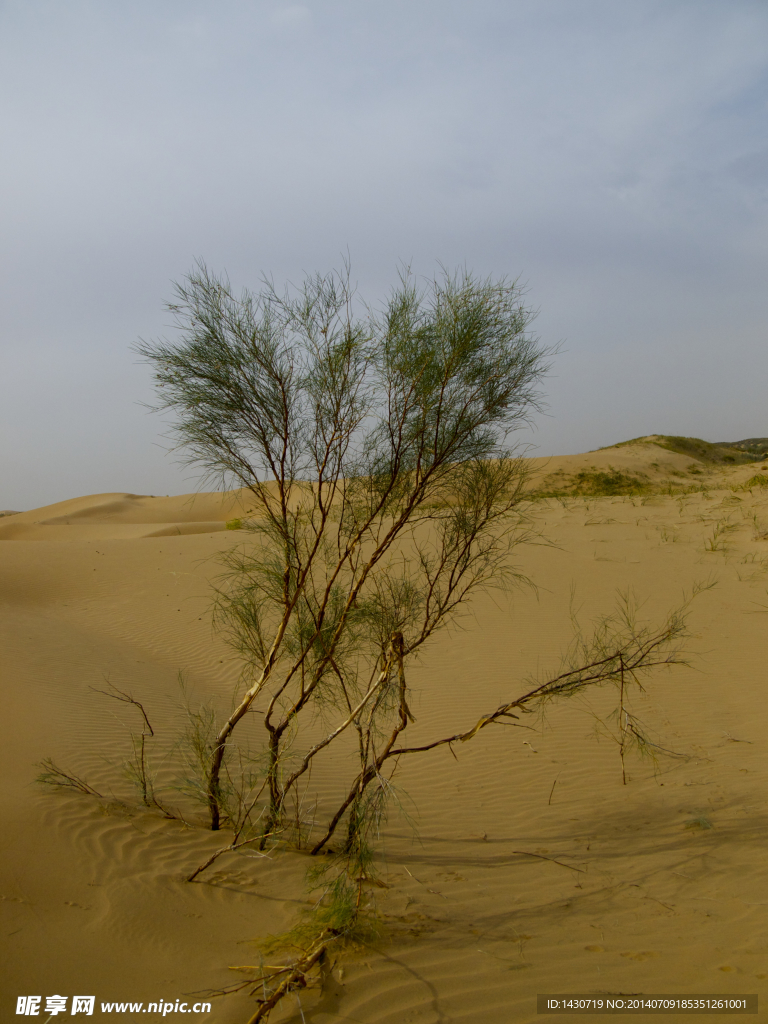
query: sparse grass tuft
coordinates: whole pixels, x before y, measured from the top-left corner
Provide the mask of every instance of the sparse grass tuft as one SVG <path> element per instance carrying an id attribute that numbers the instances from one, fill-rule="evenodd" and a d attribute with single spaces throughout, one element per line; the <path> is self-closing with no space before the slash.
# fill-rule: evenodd
<path id="1" fill-rule="evenodd" d="M 727 543 L 726 539 L 727 535 L 736 529 L 735 524 L 731 523 L 726 519 L 721 519 L 716 522 L 713 528 L 712 535 L 705 542 L 705 550 L 709 552 L 725 551 L 727 547 Z"/>
<path id="2" fill-rule="evenodd" d="M 768 474 L 765 475 L 757 474 L 738 487 L 739 490 L 750 490 L 754 488 L 763 488 L 768 487 Z"/>

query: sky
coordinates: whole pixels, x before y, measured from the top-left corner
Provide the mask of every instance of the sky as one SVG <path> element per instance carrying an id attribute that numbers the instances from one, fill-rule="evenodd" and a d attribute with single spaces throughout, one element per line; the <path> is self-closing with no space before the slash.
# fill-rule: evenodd
<path id="1" fill-rule="evenodd" d="M 257 287 L 263 273 L 281 283 L 338 267 L 348 252 L 360 296 L 375 305 L 389 291 L 403 262 L 430 278 L 441 264 L 521 281 L 542 343 L 562 348 L 544 385 L 547 407 L 519 437 L 537 455 L 577 453 L 649 433 L 683 434 L 718 441 L 768 435 L 765 394 L 768 377 L 768 4 L 763 0 L 313 0 L 298 4 L 276 0 L 0 0 L 0 454 L 0 509 L 27 509 L 92 492 L 183 493 L 197 489 L 198 477 L 169 450 L 168 423 L 145 407 L 153 401 L 151 370 L 132 350 L 137 341 L 173 337 L 164 304 L 198 257 L 239 287 Z"/>

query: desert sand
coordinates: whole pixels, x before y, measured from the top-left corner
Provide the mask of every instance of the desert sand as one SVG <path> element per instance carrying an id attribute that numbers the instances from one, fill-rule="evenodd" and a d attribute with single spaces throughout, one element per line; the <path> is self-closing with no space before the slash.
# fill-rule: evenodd
<path id="1" fill-rule="evenodd" d="M 431 739 L 470 726 L 483 714 L 521 691 L 527 675 L 556 670 L 572 636 L 572 609 L 584 625 L 614 607 L 617 591 L 631 586 L 650 620 L 661 620 L 698 581 L 717 581 L 691 607 L 690 665 L 651 674 L 640 709 L 661 745 L 687 756 L 629 763 L 630 783 L 624 787 L 616 744 L 594 728 L 605 699 L 554 706 L 529 729 L 490 728 L 472 742 L 405 763 L 399 776 L 405 813 L 392 809 L 381 839 L 380 939 L 335 967 L 324 988 L 287 1000 L 273 1020 L 378 1024 L 535 1021 L 537 993 L 755 993 L 768 1006 L 768 792 L 766 652 L 768 589 L 768 488 L 739 489 L 763 464 L 693 468 L 692 459 L 647 442 L 551 460 L 532 460 L 534 486 L 586 471 L 640 473 L 651 482 L 706 486 L 690 493 L 541 499 L 533 506 L 542 542 L 518 548 L 515 562 L 537 587 L 481 597 L 453 632 L 440 634 L 412 673 L 412 739 Z M 180 670 L 193 697 L 229 705 L 242 666 L 211 626 L 210 604 L 217 552 L 244 539 L 224 525 L 245 511 L 238 497 L 209 493 L 168 498 L 106 493 L 0 518 L 3 739 L 2 749 L 0 909 L 2 913 L 1 1019 L 14 1020 L 17 995 L 92 994 L 100 1002 L 192 999 L 238 980 L 229 966 L 258 963 L 257 940 L 288 928 L 306 903 L 306 854 L 276 849 L 267 858 L 228 854 L 192 885 L 183 879 L 223 838 L 141 808 L 118 767 L 128 751 L 132 712 L 96 692 L 108 680 L 143 702 L 159 734 L 178 730 Z M 47 756 L 83 776 L 101 797 L 40 786 L 36 764 Z M 213 1000 L 212 1013 L 183 1019 L 245 1024 L 256 1005 L 241 994 Z M 322 785 L 334 790 L 332 764 Z M 108 1019 L 155 1020 L 126 1013 Z"/>

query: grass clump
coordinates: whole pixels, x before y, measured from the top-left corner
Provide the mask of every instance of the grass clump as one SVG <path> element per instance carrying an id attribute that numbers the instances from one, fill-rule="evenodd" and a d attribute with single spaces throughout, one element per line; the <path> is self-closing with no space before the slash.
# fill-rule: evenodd
<path id="1" fill-rule="evenodd" d="M 608 472 L 596 471 L 582 471 L 576 474 L 574 488 L 575 493 L 587 496 L 606 496 L 648 493 L 648 483 L 639 476 L 612 469 Z"/>
<path id="2" fill-rule="evenodd" d="M 753 476 L 739 487 L 740 490 L 750 490 L 754 488 L 763 488 L 768 487 L 768 475 L 763 475 L 757 474 Z"/>
<path id="3" fill-rule="evenodd" d="M 243 530 L 243 522 L 241 518 L 234 518 L 225 522 L 225 526 L 227 530 Z"/>
<path id="4" fill-rule="evenodd" d="M 644 495 L 652 492 L 648 480 L 638 475 L 626 473 L 612 468 L 608 471 L 586 470 L 580 471 L 572 477 L 566 477 L 559 481 L 559 486 L 534 492 L 531 496 L 536 498 L 578 496 L 591 497 L 629 495 Z"/>

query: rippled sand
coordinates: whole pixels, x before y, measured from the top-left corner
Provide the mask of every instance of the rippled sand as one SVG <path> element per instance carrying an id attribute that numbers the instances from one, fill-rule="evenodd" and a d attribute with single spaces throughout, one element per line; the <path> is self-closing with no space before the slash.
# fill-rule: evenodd
<path id="1" fill-rule="evenodd" d="M 613 607 L 617 589 L 632 586 L 649 618 L 660 619 L 697 581 L 718 580 L 692 607 L 691 665 L 651 676 L 641 709 L 661 743 L 689 757 L 630 766 L 631 783 L 624 787 L 615 744 L 595 735 L 595 718 L 585 704 L 555 707 L 532 730 L 491 728 L 471 743 L 404 764 L 398 779 L 408 816 L 392 811 L 382 842 L 381 939 L 329 978 L 323 993 L 301 994 L 306 1019 L 322 1024 L 346 1020 L 377 1024 L 534 1021 L 538 992 L 755 992 L 768 999 L 768 807 L 766 636 L 768 588 L 768 493 L 730 490 L 756 472 L 742 465 L 708 478 L 710 491 L 678 496 L 580 498 L 537 502 L 539 524 L 548 543 L 518 549 L 518 564 L 538 588 L 482 598 L 459 630 L 430 647 L 412 676 L 415 741 L 466 728 L 504 699 L 519 692 L 527 674 L 555 669 L 572 633 L 570 613 L 575 606 L 583 623 Z M 303 855 L 275 852 L 270 859 L 224 857 L 195 885 L 182 880 L 222 839 L 130 806 L 130 789 L 113 766 L 128 752 L 129 712 L 95 691 L 110 681 L 145 703 L 158 734 L 178 729 L 180 669 L 193 697 L 230 702 L 240 667 L 210 627 L 210 586 L 217 552 L 243 538 L 224 524 L 243 511 L 233 499 L 214 494 L 166 498 L 113 494 L 81 498 L 0 519 L 3 739 L 0 910 L 3 916 L 2 1019 L 12 1019 L 17 994 L 94 994 L 100 1000 L 165 1000 L 233 983 L 230 965 L 256 962 L 252 939 L 288 928 L 305 902 Z M 692 460 L 643 445 L 533 463 L 537 481 L 590 468 L 646 472 L 650 480 L 687 472 Z M 44 756 L 85 776 L 103 798 L 41 788 L 33 781 Z M 246 1022 L 255 1004 L 235 995 L 215 1002 L 210 1021 Z M 329 800 L 341 786 L 330 761 L 319 781 Z M 275 1019 L 301 1019 L 295 999 Z M 725 548 L 707 551 L 718 523 Z"/>

